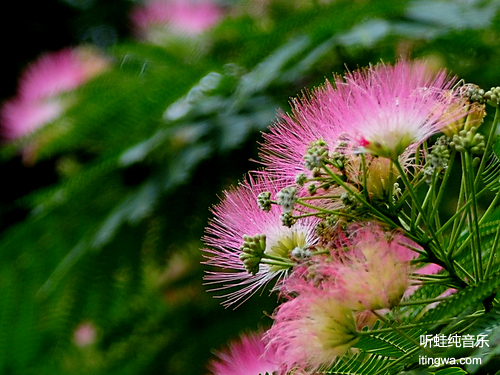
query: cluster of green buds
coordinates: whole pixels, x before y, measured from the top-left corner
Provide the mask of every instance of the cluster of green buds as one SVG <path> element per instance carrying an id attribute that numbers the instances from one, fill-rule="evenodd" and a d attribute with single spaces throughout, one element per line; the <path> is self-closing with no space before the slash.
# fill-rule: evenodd
<path id="1" fill-rule="evenodd" d="M 471 102 L 482 103 L 483 103 L 485 99 L 484 97 L 485 93 L 483 89 L 482 89 L 478 86 L 474 84 L 468 84 L 463 86 L 463 96 L 468 97 Z"/>
<path id="2" fill-rule="evenodd" d="M 447 136 L 442 136 L 437 139 L 430 153 L 427 158 L 429 164 L 424 170 L 424 174 L 426 179 L 426 183 L 429 184 L 432 182 L 432 177 L 435 172 L 439 173 L 447 169 L 450 157 L 450 140 Z"/>
<path id="3" fill-rule="evenodd" d="M 500 86 L 496 86 L 498 87 L 493 87 L 485 93 L 484 93 L 483 97 L 485 102 L 494 107 L 498 107 L 500 103 Z"/>
<path id="4" fill-rule="evenodd" d="M 343 133 L 339 135 L 339 139 L 337 144 L 333 150 L 332 154 L 331 155 L 331 163 L 340 170 L 344 170 L 346 162 L 345 150 L 348 146 L 348 141 L 347 143 L 348 135 Z"/>
<path id="5" fill-rule="evenodd" d="M 309 249 L 305 248 L 302 246 L 296 246 L 290 253 L 290 258 L 298 260 L 303 260 L 307 258 L 311 257 L 312 253 Z"/>
<path id="6" fill-rule="evenodd" d="M 301 172 L 295 176 L 295 183 L 299 186 L 303 186 L 308 180 L 308 179 L 305 173 Z"/>
<path id="7" fill-rule="evenodd" d="M 282 212 L 280 216 L 280 219 L 283 225 L 287 227 L 291 227 L 294 223 L 295 225 L 296 220 L 291 212 Z"/>
<path id="8" fill-rule="evenodd" d="M 354 208 L 356 205 L 357 207 L 358 202 L 355 196 L 347 192 L 345 192 L 341 194 L 340 199 L 344 206 Z"/>
<path id="9" fill-rule="evenodd" d="M 272 202 L 271 201 L 271 192 L 267 191 L 259 193 L 259 194 L 257 198 L 257 203 L 259 208 L 265 212 L 269 212 L 270 211 Z"/>
<path id="10" fill-rule="evenodd" d="M 277 203 L 281 208 L 284 213 L 289 213 L 293 211 L 295 203 L 297 200 L 297 188 L 293 186 L 288 186 L 279 191 L 276 195 Z"/>
<path id="11" fill-rule="evenodd" d="M 243 237 L 243 243 L 240 247 L 241 253 L 239 256 L 239 258 L 243 263 L 247 271 L 253 275 L 257 274 L 259 270 L 259 265 L 261 261 L 265 251 L 266 247 L 266 238 L 265 234 L 256 234 L 254 237 L 245 235 Z"/>
<path id="12" fill-rule="evenodd" d="M 476 133 L 477 130 L 476 127 L 471 127 L 470 130 L 462 130 L 457 134 L 453 135 L 452 143 L 450 141 L 450 146 L 455 148 L 455 150 L 459 152 L 463 152 L 467 150 L 474 154 L 483 154 L 485 147 L 485 141 L 484 136 L 479 133 Z"/>
<path id="13" fill-rule="evenodd" d="M 313 170 L 321 167 L 324 160 L 328 158 L 328 147 L 325 141 L 321 140 L 317 140 L 316 142 L 312 142 L 308 148 L 306 154 L 303 158 L 304 160 L 304 164 L 305 168 L 309 170 Z"/>

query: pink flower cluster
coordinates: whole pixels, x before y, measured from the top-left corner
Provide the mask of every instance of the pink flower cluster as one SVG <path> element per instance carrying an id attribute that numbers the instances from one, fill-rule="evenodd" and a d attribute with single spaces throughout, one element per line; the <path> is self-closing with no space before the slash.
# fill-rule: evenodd
<path id="1" fill-rule="evenodd" d="M 463 99 L 452 88 L 454 81 L 443 70 L 433 75 L 423 62 L 400 61 L 393 66 L 381 64 L 350 73 L 292 102 L 292 115 L 282 114 L 281 119 L 264 138 L 261 154 L 266 170 L 255 173 L 239 186 L 226 192 L 222 202 L 213 209 L 214 218 L 206 230 L 205 264 L 216 268 L 207 272 L 206 281 L 216 290 L 224 290 L 224 306 L 239 305 L 272 281 L 271 291 L 278 291 L 282 302 L 272 316 L 274 324 L 262 337 L 267 349 L 261 355 L 272 355 L 276 373 L 313 373 L 325 369 L 360 340 L 360 330 L 372 326 L 385 313 L 394 309 L 418 287 L 417 276 L 439 272 L 441 267 L 433 263 L 419 269 L 419 256 L 426 251 L 406 236 L 403 230 L 376 220 L 380 217 L 367 215 L 366 205 L 381 203 L 392 210 L 399 193 L 397 181 L 403 169 L 395 169 L 394 164 L 410 165 L 414 151 L 422 142 L 467 115 Z M 238 355 L 220 357 L 227 362 L 237 361 L 239 370 L 245 366 Z M 226 374 L 220 365 L 213 374 Z M 248 365 L 246 374 L 258 374 Z"/>
<path id="2" fill-rule="evenodd" d="M 274 324 L 266 335 L 285 373 L 294 369 L 315 371 L 321 367 L 332 363 L 337 357 L 346 353 L 349 348 L 359 340 L 356 330 L 372 325 L 377 319 L 373 311 L 385 311 L 398 305 L 410 285 L 410 275 L 416 268 L 409 263 L 419 254 L 409 249 L 407 245 L 419 246 L 410 242 L 399 233 L 388 233 L 380 226 L 371 223 L 361 226 L 354 224 L 348 229 L 349 237 L 340 238 L 337 246 L 326 255 L 318 255 L 301 264 L 282 285 L 281 294 L 288 300 L 280 305 L 274 315 Z"/>
<path id="3" fill-rule="evenodd" d="M 220 7 L 210 0 L 149 0 L 142 5 L 134 8 L 130 16 L 135 30 L 139 37 L 153 42 L 157 41 L 156 31 L 162 34 L 174 34 L 182 36 L 195 36 L 204 32 L 217 24 L 221 20 L 223 13 Z"/>
<path id="4" fill-rule="evenodd" d="M 215 217 L 208 227 L 204 240 L 208 247 L 204 249 L 207 259 L 205 264 L 217 267 L 217 271 L 208 271 L 205 279 L 209 285 L 220 285 L 212 290 L 230 290 L 222 296 L 226 300 L 222 303 L 227 306 L 242 303 L 274 279 L 279 280 L 288 274 L 289 266 L 270 259 L 268 263 L 260 262 L 257 271 L 253 273 L 249 273 L 240 257 L 241 253 L 241 246 L 245 235 L 252 236 L 263 233 L 266 237 L 266 248 L 264 252 L 270 256 L 288 261 L 289 252 L 293 251 L 297 246 L 306 249 L 315 245 L 318 239 L 313 230 L 318 220 L 312 216 L 288 228 L 281 224 L 279 207 L 273 206 L 268 213 L 258 208 L 258 194 L 262 191 L 269 191 L 274 194 L 286 185 L 283 181 L 277 182 L 263 175 L 255 178 L 249 177 L 248 181 L 242 183 L 238 188 L 234 188 L 225 193 L 225 197 L 221 204 L 214 207 L 213 212 Z"/>
<path id="5" fill-rule="evenodd" d="M 395 158 L 405 154 L 410 147 L 417 145 L 455 121 L 467 115 L 462 106 L 454 105 L 461 100 L 450 93 L 456 78 L 449 78 L 444 70 L 434 74 L 430 72 L 425 63 L 418 61 L 413 62 L 401 61 L 394 66 L 380 64 L 358 71 L 347 73 L 345 77 L 335 77 L 334 83 L 326 82 L 324 86 L 318 88 L 311 93 L 306 92 L 303 97 L 292 100 L 292 114 L 282 114 L 280 119 L 264 137 L 266 141 L 262 149 L 261 158 L 269 171 L 285 171 L 289 174 L 294 175 L 304 171 L 304 156 L 311 143 L 320 140 L 325 142 L 329 150 L 350 154 L 366 153 L 387 158 Z"/>
<path id="6" fill-rule="evenodd" d="M 64 111 L 69 103 L 60 96 L 75 89 L 105 69 L 109 64 L 107 60 L 91 50 L 86 48 L 74 49 L 69 48 L 53 53 L 45 54 L 29 65 L 20 78 L 17 96 L 3 104 L 0 115 L 3 136 L 8 139 L 13 139 L 25 136 L 40 127 L 58 118 Z"/>

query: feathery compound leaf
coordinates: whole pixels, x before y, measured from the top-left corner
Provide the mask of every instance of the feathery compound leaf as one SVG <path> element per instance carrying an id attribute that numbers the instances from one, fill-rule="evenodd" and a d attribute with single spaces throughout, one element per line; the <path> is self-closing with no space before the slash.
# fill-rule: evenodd
<path id="1" fill-rule="evenodd" d="M 460 368 L 456 367 L 451 367 L 453 368 L 448 368 L 440 370 L 434 373 L 434 375 L 462 375 L 467 374 L 467 372 Z"/>
<path id="2" fill-rule="evenodd" d="M 408 301 L 420 301 L 435 298 L 442 294 L 448 288 L 442 285 L 432 284 L 424 284 L 417 289 L 409 296 Z M 428 304 L 420 304 L 416 305 L 412 305 L 404 306 L 400 307 L 401 314 L 410 318 L 414 318 L 418 316 L 424 312 L 424 310 L 428 308 Z"/>
<path id="3" fill-rule="evenodd" d="M 481 241 L 481 251 L 483 255 L 483 259 L 487 259 L 492 251 L 494 251 L 493 246 L 495 242 L 495 237 L 500 225 L 500 208 L 495 208 L 486 216 L 488 217 L 481 218 L 482 223 L 480 225 L 479 230 L 479 234 Z M 455 255 L 455 260 L 461 264 L 466 270 L 471 271 L 472 269 L 472 256 L 471 252 L 467 250 L 466 246 L 460 252 Z M 472 237 L 469 230 L 465 230 L 462 234 L 457 243 L 457 248 L 461 248 L 465 241 L 470 241 Z M 495 270 L 499 261 L 498 257 L 494 257 L 491 269 Z"/>
<path id="4" fill-rule="evenodd" d="M 500 272 L 497 272 L 486 279 L 477 284 L 469 286 L 463 290 L 453 295 L 448 299 L 442 302 L 436 307 L 428 312 L 423 316 L 422 321 L 431 323 L 449 317 L 455 317 L 471 308 L 476 306 L 479 302 L 495 293 L 500 285 Z"/>
<path id="5" fill-rule="evenodd" d="M 493 147 L 491 155 L 489 159 L 488 164 L 486 168 L 482 174 L 484 184 L 489 186 L 491 190 L 498 190 L 500 187 L 500 143 L 498 140 L 498 136 Z"/>
<path id="6" fill-rule="evenodd" d="M 337 360 L 333 366 L 328 370 L 323 372 L 324 374 L 335 375 L 371 375 L 375 374 L 380 375 L 387 375 L 395 373 L 395 368 L 389 369 L 394 360 L 388 357 L 363 353 L 361 353 L 352 357 L 347 355 Z M 396 364 L 400 370 L 403 366 L 403 364 L 400 363 Z"/>
<path id="7" fill-rule="evenodd" d="M 374 353 L 385 356 L 397 358 L 409 353 L 413 349 L 417 348 L 417 346 L 399 333 L 394 331 L 390 331 L 388 332 L 380 333 L 368 336 L 363 336 L 355 346 L 356 347 L 368 353 Z M 412 338 L 416 342 L 418 342 L 421 335 L 426 332 L 421 329 L 405 330 L 406 336 Z"/>
<path id="8" fill-rule="evenodd" d="M 482 366 L 500 354 L 500 307 L 497 306 L 485 314 L 476 321 L 469 331 L 472 335 L 485 338 L 486 344 L 482 345 L 482 347 L 478 347 L 470 356 L 474 358 L 480 358 L 480 363 L 473 363 L 467 366 L 467 371 L 474 373 Z"/>

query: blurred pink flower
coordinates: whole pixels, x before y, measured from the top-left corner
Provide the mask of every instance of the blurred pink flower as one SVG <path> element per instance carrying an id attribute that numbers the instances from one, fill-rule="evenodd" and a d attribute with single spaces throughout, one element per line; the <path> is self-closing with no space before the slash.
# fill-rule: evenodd
<path id="1" fill-rule="evenodd" d="M 96 342 L 97 336 L 97 330 L 95 326 L 92 322 L 87 322 L 79 324 L 75 330 L 73 336 L 73 342 L 76 346 L 81 347 L 88 346 Z"/>
<path id="2" fill-rule="evenodd" d="M 223 14 L 221 9 L 213 2 L 208 0 L 149 0 L 143 5 L 134 9 L 131 15 L 132 22 L 138 34 L 148 39 L 148 35 L 153 28 L 165 31 L 182 35 L 198 35 L 217 24 L 220 20 Z"/>
<path id="3" fill-rule="evenodd" d="M 221 297 L 225 298 L 223 305 L 229 306 L 235 303 L 242 303 L 273 279 L 278 280 L 287 275 L 290 267 L 283 262 L 293 264 L 290 256 L 293 250 L 298 249 L 304 251 L 316 243 L 315 226 L 319 219 L 313 217 L 303 218 L 290 227 L 285 227 L 280 219 L 281 209 L 276 205 L 271 206 L 269 212 L 263 211 L 259 206 L 257 200 L 260 192 L 270 192 L 273 197 L 285 185 L 284 179 L 277 182 L 270 179 L 265 174 L 261 174 L 256 179 L 250 178 L 237 188 L 233 188 L 226 192 L 222 202 L 211 210 L 215 216 L 206 229 L 207 234 L 203 239 L 208 248 L 203 249 L 206 259 L 205 264 L 219 268 L 215 271 L 208 271 L 205 279 L 209 285 L 223 284 L 212 291 L 234 289 Z M 249 272 L 241 259 L 244 236 L 254 236 L 265 235 L 265 254 L 284 261 L 275 261 L 267 259 L 257 262 L 255 273 Z"/>
<path id="4" fill-rule="evenodd" d="M 391 241 L 384 237 L 384 232 L 367 229 L 361 236 L 349 241 L 348 250 L 343 254 L 344 259 L 338 271 L 337 284 L 340 291 L 341 303 L 355 311 L 369 310 L 390 309 L 399 304 L 405 292 L 410 286 L 410 276 L 412 269 L 405 253 L 409 250 L 395 241 Z"/>
<path id="5" fill-rule="evenodd" d="M 37 100 L 49 98 L 75 89 L 103 70 L 108 66 L 108 62 L 93 51 L 87 48 L 79 48 L 75 49 L 67 48 L 57 52 L 45 54 L 41 56 L 31 64 L 27 68 L 20 78 L 18 92 L 20 98 L 27 100 Z"/>
<path id="6" fill-rule="evenodd" d="M 226 351 L 215 352 L 219 359 L 211 362 L 208 369 L 215 375 L 246 375 L 273 374 L 277 371 L 279 367 L 275 359 L 275 355 L 272 349 L 266 351 L 266 346 L 262 332 L 252 333 L 253 334 L 242 335 L 239 340 L 231 343 Z"/>
<path id="7" fill-rule="evenodd" d="M 56 119 L 64 112 L 68 103 L 62 99 L 61 95 L 75 89 L 105 69 L 109 64 L 107 60 L 88 48 L 72 49 L 68 48 L 57 52 L 45 54 L 29 65 L 20 77 L 17 96 L 2 105 L 0 116 L 2 124 L 2 132 L 4 137 L 8 139 L 19 138 Z"/>
<path id="8" fill-rule="evenodd" d="M 62 102 L 58 100 L 44 101 L 30 101 L 20 98 L 16 98 L 4 103 L 1 110 L 2 131 L 5 138 L 10 139 L 20 138 L 30 133 L 40 127 L 58 118 L 64 111 L 65 107 Z"/>

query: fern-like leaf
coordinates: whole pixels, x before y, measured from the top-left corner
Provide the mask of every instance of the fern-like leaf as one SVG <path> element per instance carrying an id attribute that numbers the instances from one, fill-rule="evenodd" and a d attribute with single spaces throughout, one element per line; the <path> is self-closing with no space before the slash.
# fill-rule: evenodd
<path id="1" fill-rule="evenodd" d="M 481 301 L 495 293 L 500 285 L 500 272 L 496 272 L 484 280 L 474 285 L 469 286 L 463 290 L 453 295 L 448 299 L 442 302 L 423 316 L 422 321 L 432 323 L 450 317 L 455 317 L 466 311 L 472 307 L 477 306 Z"/>
<path id="2" fill-rule="evenodd" d="M 492 152 L 486 168 L 482 174 L 483 181 L 485 185 L 489 186 L 489 188 L 493 191 L 500 189 L 500 143 L 498 140 L 499 136 L 496 140 L 492 150 Z"/>
<path id="3" fill-rule="evenodd" d="M 385 356 L 368 354 L 369 353 L 361 353 L 354 356 L 345 356 L 337 360 L 331 368 L 324 372 L 324 374 L 335 375 L 371 375 L 375 374 L 382 375 L 388 375 L 391 373 L 395 373 L 393 368 L 389 373 L 389 368 L 394 361 L 394 359 Z M 400 370 L 403 365 L 401 364 L 397 364 Z"/>
<path id="4" fill-rule="evenodd" d="M 421 335 L 426 333 L 421 329 L 413 329 L 405 331 L 406 338 L 399 333 L 394 331 L 390 331 L 367 336 L 363 336 L 355 346 L 356 347 L 368 353 L 377 353 L 375 354 L 391 357 L 398 358 L 409 353 L 413 349 L 417 347 L 414 342 L 418 342 Z M 408 338 L 414 339 L 412 343 Z"/>

